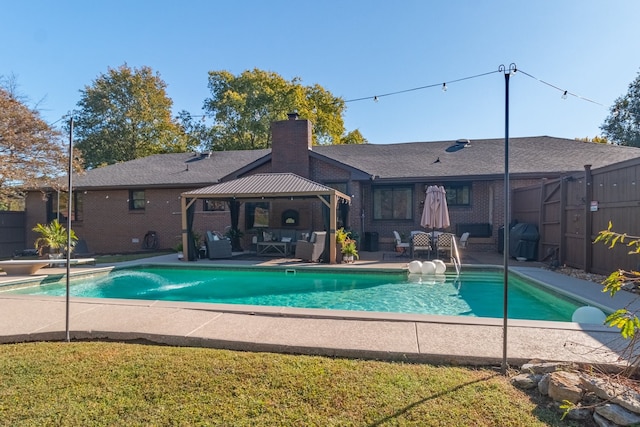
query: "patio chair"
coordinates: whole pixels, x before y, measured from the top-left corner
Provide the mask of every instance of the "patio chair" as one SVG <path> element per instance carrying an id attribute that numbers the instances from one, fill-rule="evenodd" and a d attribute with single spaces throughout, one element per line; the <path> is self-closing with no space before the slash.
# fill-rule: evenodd
<path id="1" fill-rule="evenodd" d="M 296 244 L 295 257 L 305 261 L 318 262 L 325 248 L 326 232 L 313 232 L 309 241 L 303 240 L 298 240 Z"/>
<path id="2" fill-rule="evenodd" d="M 461 236 L 459 242 L 459 248 L 464 249 L 467 247 L 467 244 L 470 233 L 468 232 L 464 232 Z"/>
<path id="3" fill-rule="evenodd" d="M 411 243 L 411 253 L 412 257 L 416 256 L 416 252 L 432 252 L 431 238 L 430 234 L 424 233 L 417 233 L 413 235 Z"/>
<path id="4" fill-rule="evenodd" d="M 442 252 L 448 253 L 449 260 L 453 256 L 453 245 L 454 235 L 450 233 L 443 233 L 438 236 L 437 243 L 437 257 Z"/>
<path id="5" fill-rule="evenodd" d="M 398 232 L 397 231 L 393 231 L 394 236 L 395 240 L 395 244 L 396 252 L 399 252 L 398 258 L 400 256 L 409 256 L 409 255 L 406 250 L 410 248 L 410 243 L 404 242 L 402 242 L 401 238 Z"/>
<path id="6" fill-rule="evenodd" d="M 206 243 L 208 254 L 209 259 L 230 258 L 232 257 L 232 248 L 231 241 L 226 238 L 220 238 L 217 234 L 207 230 L 207 239 Z"/>

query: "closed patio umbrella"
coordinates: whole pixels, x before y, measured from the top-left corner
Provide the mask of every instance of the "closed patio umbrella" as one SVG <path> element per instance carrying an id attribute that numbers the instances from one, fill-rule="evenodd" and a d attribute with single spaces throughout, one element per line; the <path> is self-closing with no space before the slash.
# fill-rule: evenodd
<path id="1" fill-rule="evenodd" d="M 446 197 L 446 192 L 443 186 L 429 186 L 427 189 L 420 226 L 432 229 L 432 243 L 435 239 L 435 229 L 446 228 L 450 226 L 450 222 Z"/>

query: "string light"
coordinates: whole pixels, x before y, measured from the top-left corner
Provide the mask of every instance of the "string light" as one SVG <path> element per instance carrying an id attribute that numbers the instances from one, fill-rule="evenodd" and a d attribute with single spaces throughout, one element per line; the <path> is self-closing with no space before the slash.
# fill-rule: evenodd
<path id="1" fill-rule="evenodd" d="M 505 70 L 497 70 L 448 81 L 441 83 L 432 84 L 403 90 L 396 91 L 378 95 L 351 99 L 344 101 L 346 103 L 354 102 L 373 99 L 376 103 L 380 98 L 390 96 L 436 87 L 440 87 L 443 92 L 446 92 L 449 84 L 477 78 L 504 71 Z M 600 106 L 604 107 L 604 105 L 598 102 L 571 92 L 543 80 L 539 79 L 528 73 L 519 69 L 514 68 L 508 72 L 512 75 L 514 75 L 519 72 L 543 84 L 560 91 L 562 99 L 566 99 L 569 95 Z"/>
<path id="2" fill-rule="evenodd" d="M 497 70 L 461 78 L 453 80 L 447 81 L 444 83 L 439 83 L 422 86 L 383 94 L 372 96 L 368 96 L 344 101 L 345 103 L 354 102 L 373 99 L 375 101 L 381 98 L 394 95 L 436 87 L 441 87 L 444 85 L 472 79 L 481 77 L 500 72 Z"/>
<path id="3" fill-rule="evenodd" d="M 604 107 L 604 105 L 600 103 L 573 93 L 567 90 L 561 89 L 561 88 L 531 75 L 521 70 L 518 70 L 523 74 L 543 84 L 553 88 L 557 90 L 562 93 L 562 99 L 566 99 L 568 95 L 570 95 L 588 102 Z"/>

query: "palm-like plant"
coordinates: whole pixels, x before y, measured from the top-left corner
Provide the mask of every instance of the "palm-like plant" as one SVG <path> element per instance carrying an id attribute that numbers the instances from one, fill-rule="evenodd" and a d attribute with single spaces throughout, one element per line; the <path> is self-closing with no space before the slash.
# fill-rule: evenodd
<path id="1" fill-rule="evenodd" d="M 32 230 L 40 234 L 40 236 L 35 241 L 35 247 L 38 251 L 41 256 L 45 247 L 48 248 L 51 253 L 60 253 L 67 250 L 67 231 L 56 218 L 50 224 L 37 224 Z M 78 239 L 73 230 L 70 230 L 71 244 L 71 249 L 72 251 Z"/>

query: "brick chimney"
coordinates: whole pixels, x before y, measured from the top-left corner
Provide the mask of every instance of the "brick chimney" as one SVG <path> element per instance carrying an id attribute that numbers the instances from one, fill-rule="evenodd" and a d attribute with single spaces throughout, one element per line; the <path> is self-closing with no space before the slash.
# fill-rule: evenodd
<path id="1" fill-rule="evenodd" d="M 272 153 L 271 164 L 272 172 L 277 173 L 291 172 L 309 179 L 309 152 L 312 148 L 312 124 L 308 119 L 300 120 L 297 113 L 288 113 L 288 120 L 273 122 L 271 126 L 272 136 Z"/>

